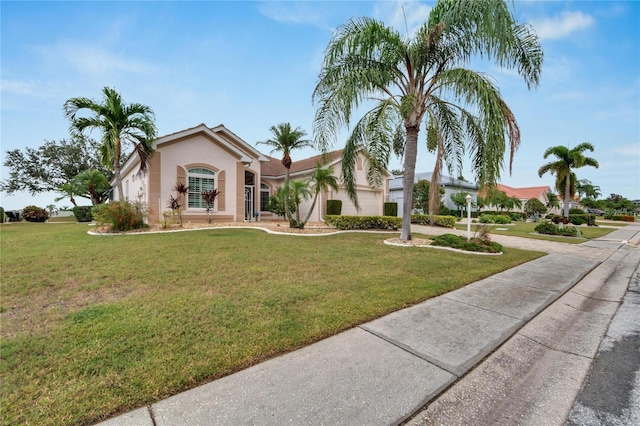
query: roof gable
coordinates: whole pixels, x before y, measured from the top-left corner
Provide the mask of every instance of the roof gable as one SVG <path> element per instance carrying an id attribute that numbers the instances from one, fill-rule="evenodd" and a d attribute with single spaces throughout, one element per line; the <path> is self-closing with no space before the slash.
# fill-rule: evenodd
<path id="1" fill-rule="evenodd" d="M 321 154 L 293 162 L 289 171 L 290 174 L 294 174 L 309 171 L 314 169 L 319 162 L 322 166 L 332 165 L 338 162 L 341 158 L 343 150 L 335 150 L 325 154 Z M 261 164 L 261 172 L 262 176 L 275 177 L 284 176 L 286 172 L 286 168 L 282 165 L 281 160 L 270 156 L 266 156 L 268 161 Z"/>

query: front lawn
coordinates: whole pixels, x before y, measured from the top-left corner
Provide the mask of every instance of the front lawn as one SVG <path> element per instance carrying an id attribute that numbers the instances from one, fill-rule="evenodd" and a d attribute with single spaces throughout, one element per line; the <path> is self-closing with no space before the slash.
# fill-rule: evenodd
<path id="1" fill-rule="evenodd" d="M 257 230 L 213 229 L 181 233 L 115 236 L 89 236 L 87 224 L 13 223 L 0 225 L 0 265 L 2 273 L 0 372 L 2 379 L 1 400 L 2 424 L 33 424 L 44 425 L 87 424 L 136 408 L 303 346 L 372 319 L 454 289 L 542 255 L 508 248 L 502 256 L 478 256 L 414 247 L 398 247 L 382 244 L 389 234 L 351 233 L 318 237 L 270 235 Z"/>
<path id="2" fill-rule="evenodd" d="M 577 227 L 582 234 L 582 238 L 573 238 L 538 234 L 533 230 L 539 223 L 527 222 L 512 222 L 511 224 L 505 225 L 490 225 L 488 228 L 490 234 L 499 235 L 505 235 L 536 239 L 540 239 L 561 242 L 577 244 L 585 242 L 585 239 L 591 239 L 600 237 L 608 234 L 615 230 L 610 228 L 592 227 Z M 457 223 L 455 229 L 466 231 L 468 225 Z M 471 228 L 472 234 L 478 227 L 484 225 L 479 223 L 472 223 Z"/>

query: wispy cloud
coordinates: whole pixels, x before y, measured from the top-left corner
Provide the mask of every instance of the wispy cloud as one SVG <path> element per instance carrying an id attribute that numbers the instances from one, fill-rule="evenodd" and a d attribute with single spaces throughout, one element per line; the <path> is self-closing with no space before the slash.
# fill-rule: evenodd
<path id="1" fill-rule="evenodd" d="M 258 10 L 265 16 L 278 22 L 307 25 L 312 25 L 324 29 L 329 29 L 327 10 L 327 5 L 323 3 L 301 2 L 263 2 L 258 4 Z"/>
<path id="2" fill-rule="evenodd" d="M 640 141 L 636 142 L 638 143 L 626 145 L 614 148 L 613 151 L 616 153 L 631 157 L 640 158 Z M 634 161 L 637 162 L 637 160 Z"/>
<path id="3" fill-rule="evenodd" d="M 589 15 L 579 11 L 564 12 L 558 16 L 547 18 L 532 22 L 534 28 L 540 39 L 558 39 L 566 37 L 575 32 L 587 29 L 595 24 L 595 19 Z"/>
<path id="4" fill-rule="evenodd" d="M 374 16 L 378 19 L 383 21 L 387 24 L 391 26 L 402 34 L 407 32 L 407 36 L 411 37 L 415 32 L 428 18 L 431 7 L 424 4 L 418 1 L 412 0 L 407 1 L 392 1 L 394 2 L 383 1 L 376 3 L 374 7 Z"/>

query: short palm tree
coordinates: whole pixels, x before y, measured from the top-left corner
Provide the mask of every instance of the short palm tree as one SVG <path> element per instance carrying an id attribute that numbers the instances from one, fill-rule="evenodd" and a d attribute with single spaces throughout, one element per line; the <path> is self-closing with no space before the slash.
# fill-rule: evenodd
<path id="1" fill-rule="evenodd" d="M 112 88 L 104 87 L 103 92 L 103 102 L 99 103 L 91 99 L 83 97 L 72 98 L 66 101 L 64 105 L 65 116 L 71 121 L 70 130 L 75 134 L 81 133 L 86 129 L 97 129 L 102 132 L 102 136 L 100 149 L 102 161 L 105 166 L 112 168 L 120 202 L 124 200 L 125 196 L 122 185 L 121 172 L 121 166 L 123 158 L 123 143 L 131 143 L 134 151 L 140 159 L 140 171 L 145 172 L 153 151 L 152 145 L 157 133 L 154 121 L 154 113 L 150 107 L 138 103 L 126 104 L 122 101 L 121 95 Z M 80 112 L 89 112 L 89 117 L 80 116 Z"/>
<path id="2" fill-rule="evenodd" d="M 290 220 L 290 227 L 295 228 L 303 228 L 305 223 L 300 221 L 300 206 L 302 202 L 312 197 L 312 191 L 308 182 L 302 181 L 292 181 L 284 188 L 288 188 L 288 195 L 285 199 L 289 198 L 294 205 L 296 218 Z"/>
<path id="3" fill-rule="evenodd" d="M 559 209 L 560 205 L 558 199 L 558 195 L 552 191 L 550 190 L 546 192 L 547 203 L 546 204 L 547 210 L 547 214 L 551 209 L 555 208 Z"/>
<path id="4" fill-rule="evenodd" d="M 337 191 L 339 187 L 338 178 L 334 175 L 334 171 L 332 167 L 328 167 L 324 168 L 318 163 L 313 173 L 310 177 L 308 182 L 313 191 L 313 202 L 302 224 L 302 228 L 307 223 L 316 204 L 318 197 L 321 192 L 325 192 L 330 188 Z"/>
<path id="5" fill-rule="evenodd" d="M 412 192 L 420 128 L 424 125 L 427 130 L 427 148 L 436 153 L 436 162 L 431 183 L 432 202 L 436 204 L 440 172 L 444 162 L 451 168 L 455 163 L 460 170 L 465 149 L 470 152 L 477 184 L 492 186 L 499 178 L 508 139 L 512 159 L 520 141 L 520 132 L 514 116 L 491 79 L 486 75 L 463 68 L 474 55 L 482 55 L 502 67 L 516 69 L 529 87 L 538 85 L 543 55 L 538 38 L 529 25 L 516 23 L 504 0 L 449 1 L 439 0 L 431 11 L 428 19 L 411 38 L 405 39 L 397 31 L 369 18 L 353 19 L 338 27 L 327 48 L 313 99 L 318 106 L 314 122 L 315 143 L 324 151 L 335 141 L 342 126 L 349 126 L 353 110 L 369 99 L 377 104 L 358 121 L 346 143 L 342 158 L 344 183 L 348 195 L 358 208 L 355 180 L 355 165 L 357 153 L 362 150 L 368 159 L 367 176 L 370 184 L 378 186 L 383 182 L 391 153 L 404 156 L 403 211 L 401 240 L 410 240 L 410 221 L 413 204 Z"/>
<path id="6" fill-rule="evenodd" d="M 270 130 L 274 137 L 265 141 L 258 142 L 258 144 L 264 144 L 270 146 L 272 149 L 271 153 L 276 152 L 281 152 L 283 156 L 281 162 L 286 169 L 284 183 L 285 190 L 288 191 L 289 187 L 289 172 L 292 164 L 291 153 L 294 149 L 300 149 L 306 147 L 312 147 L 312 141 L 303 138 L 306 136 L 306 132 L 299 127 L 292 129 L 290 123 L 281 123 L 276 126 L 271 126 Z M 285 197 L 284 201 L 285 207 L 285 214 L 293 228 L 294 220 L 289 207 L 289 197 Z"/>
<path id="7" fill-rule="evenodd" d="M 548 148 L 544 154 L 544 160 L 553 155 L 558 159 L 543 165 L 538 171 L 539 176 L 541 177 L 548 172 L 556 176 L 556 189 L 560 192 L 564 193 L 563 199 L 564 203 L 564 217 L 568 218 L 569 214 L 569 208 L 571 197 L 575 194 L 577 183 L 577 179 L 573 170 L 585 166 L 599 167 L 598 161 L 590 157 L 584 155 L 585 150 L 593 152 L 594 148 L 592 144 L 584 142 L 571 149 L 561 145 Z"/>

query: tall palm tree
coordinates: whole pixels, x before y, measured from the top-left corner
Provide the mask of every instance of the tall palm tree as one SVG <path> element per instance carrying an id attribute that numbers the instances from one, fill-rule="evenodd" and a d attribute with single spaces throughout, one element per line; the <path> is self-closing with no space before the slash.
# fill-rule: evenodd
<path id="1" fill-rule="evenodd" d="M 302 224 L 303 227 L 309 219 L 313 210 L 314 210 L 318 197 L 321 192 L 326 192 L 330 187 L 337 192 L 339 187 L 338 178 L 333 175 L 334 171 L 332 167 L 323 168 L 318 162 L 308 182 L 312 189 L 314 196 L 312 204 Z"/>
<path id="2" fill-rule="evenodd" d="M 286 170 L 284 183 L 285 191 L 289 192 L 289 174 L 292 163 L 293 163 L 290 155 L 292 150 L 313 146 L 311 141 L 307 139 L 302 139 L 306 136 L 306 132 L 299 127 L 292 129 L 290 123 L 281 123 L 275 126 L 271 126 L 270 130 L 274 137 L 257 143 L 270 146 L 272 149 L 271 153 L 276 152 L 282 152 L 283 156 L 281 162 Z M 289 207 L 289 197 L 285 197 L 284 200 L 286 217 L 289 219 L 291 227 L 297 227 Z"/>
<path id="3" fill-rule="evenodd" d="M 127 104 L 123 102 L 120 94 L 111 88 L 104 87 L 102 104 L 85 97 L 71 98 L 64 103 L 65 116 L 71 121 L 71 133 L 81 133 L 86 129 L 99 129 L 102 133 L 100 151 L 103 164 L 113 169 L 116 184 L 120 201 L 124 201 L 124 195 L 121 176 L 121 166 L 123 158 L 123 143 L 131 143 L 134 151 L 140 159 L 140 171 L 145 172 L 153 151 L 152 144 L 157 135 L 153 110 L 149 107 L 140 103 Z M 89 117 L 78 116 L 82 112 L 89 112 Z"/>
<path id="4" fill-rule="evenodd" d="M 569 217 L 569 206 L 571 198 L 575 193 L 577 181 L 576 175 L 572 170 L 585 166 L 599 167 L 598 161 L 590 157 L 584 155 L 585 151 L 593 152 L 594 148 L 592 144 L 584 142 L 571 149 L 561 145 L 548 148 L 544 154 L 544 160 L 553 154 L 558 160 L 543 165 L 538 171 L 539 176 L 541 177 L 548 172 L 556 176 L 556 189 L 560 192 L 564 192 L 563 200 L 564 204 L 564 217 Z"/>
<path id="5" fill-rule="evenodd" d="M 325 152 L 335 140 L 341 127 L 349 125 L 353 111 L 366 100 L 373 100 L 377 104 L 358 121 L 347 141 L 343 153 L 343 178 L 348 195 L 358 207 L 355 183 L 355 164 L 357 151 L 362 150 L 368 156 L 367 177 L 371 185 L 381 185 L 391 153 L 404 156 L 403 211 L 401 240 L 409 240 L 412 197 L 419 132 L 424 123 L 427 130 L 427 148 L 436 153 L 436 163 L 431 184 L 433 192 L 439 188 L 439 175 L 443 164 L 461 166 L 465 149 L 470 152 L 476 180 L 481 185 L 493 185 L 499 178 L 508 139 L 512 157 L 520 142 L 520 133 L 515 117 L 502 98 L 498 89 L 487 75 L 463 68 L 473 56 L 480 55 L 494 61 L 497 66 L 517 69 L 529 88 L 538 85 L 543 55 L 538 38 L 529 25 L 516 23 L 504 0 L 440 1 L 432 9 L 428 19 L 411 38 L 403 38 L 397 31 L 369 18 L 352 19 L 337 29 L 327 48 L 313 99 L 318 105 L 314 122 L 315 143 Z"/>
<path id="6" fill-rule="evenodd" d="M 597 199 L 601 194 L 601 190 L 599 186 L 594 184 L 590 181 L 586 179 L 582 179 L 577 182 L 576 190 L 578 194 L 586 198 Z"/>

